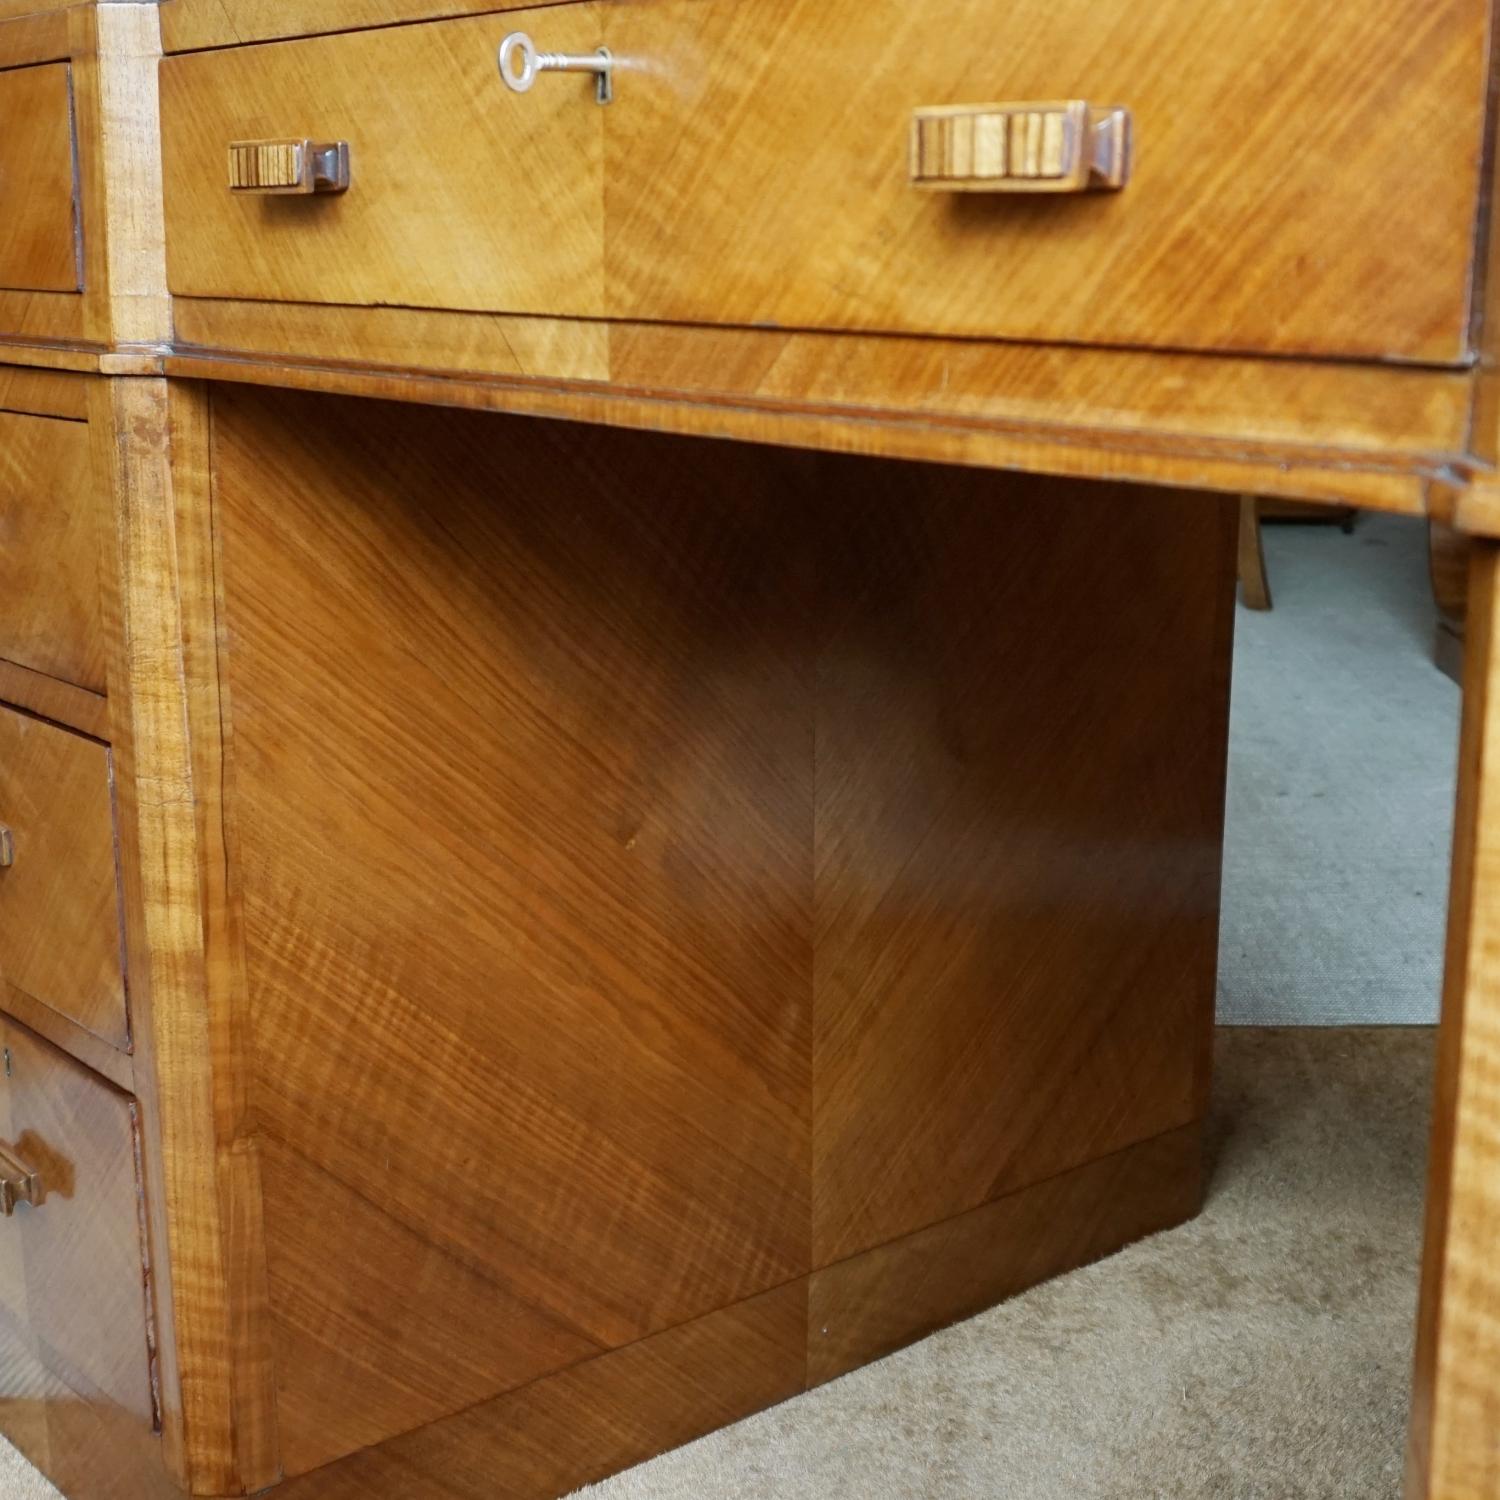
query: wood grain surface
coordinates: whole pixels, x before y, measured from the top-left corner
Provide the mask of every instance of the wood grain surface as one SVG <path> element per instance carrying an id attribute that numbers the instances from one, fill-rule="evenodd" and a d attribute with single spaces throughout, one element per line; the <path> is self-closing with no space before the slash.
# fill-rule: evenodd
<path id="1" fill-rule="evenodd" d="M 1230 510 L 1193 496 L 1122 497 L 1103 491 L 515 420 L 222 387 L 213 394 L 214 505 L 220 550 L 231 907 L 242 911 L 257 1123 L 266 1160 L 265 1222 L 283 1466 L 293 1476 L 807 1274 L 813 1267 L 1195 1119 L 1206 1080 L 1233 536 Z M 1127 676 L 1088 661 L 1105 630 L 1152 684 L 1132 700 Z M 1032 732 L 1042 698 L 1078 733 L 1076 744 Z M 1038 619 L 1039 590 L 1076 599 L 1077 624 Z M 1027 833 L 1060 820 L 1073 833 L 1049 863 Z M 1148 789 L 1129 815 L 1113 807 L 1119 775 Z M 423 1324 L 414 1330 L 396 1286 L 422 1288 Z M 1070 890 L 1087 916 L 1081 927 L 1053 922 Z M 986 767 L 1020 765 L 1009 790 Z M 1068 1124 L 1049 1119 L 1070 1086 Z"/>
<path id="2" fill-rule="evenodd" d="M 1496 692 L 1500 550 L 1489 544 L 1474 548 L 1465 647 L 1465 693 L 1447 953 L 1419 1320 L 1406 1500 L 1485 1500 L 1500 1492 L 1500 1278 L 1493 1247 L 1500 1232 L 1500 919 L 1500 761 L 1500 693 Z"/>
<path id="3" fill-rule="evenodd" d="M 89 338 L 102 347 L 159 348 L 171 337 L 171 317 L 166 285 L 157 71 L 161 50 L 158 4 L 105 3 L 79 6 L 69 13 L 83 211 L 85 225 L 86 326 Z"/>
<path id="4" fill-rule="evenodd" d="M 871 336 L 690 329 L 374 309 L 327 308 L 179 299 L 175 305 L 180 351 L 166 362 L 172 375 L 546 416 L 662 432 L 1238 493 L 1279 494 L 1423 515 L 1437 478 L 1463 483 L 1472 380 L 1458 372 Z M 1500 532 L 1500 511 L 1470 518 Z"/>
<path id="5" fill-rule="evenodd" d="M 808 1285 L 808 1384 L 814 1387 L 886 1355 L 933 1330 L 974 1315 L 1050 1277 L 1093 1261 L 1149 1234 L 1193 1217 L 1201 1207 L 1204 1175 L 1202 1129 L 1197 1123 L 1124 1149 L 814 1273 Z"/>
<path id="6" fill-rule="evenodd" d="M 161 0 L 164 45 L 168 52 L 231 46 L 277 38 L 337 32 L 480 13 L 488 13 L 534 7 L 535 0 L 392 0 L 319 0 L 315 7 L 302 0 L 238 0 L 229 8 L 220 0 Z M 0 0 L 0 15 L 5 3 L 31 6 L 34 0 Z"/>
<path id="7" fill-rule="evenodd" d="M 147 1327 L 148 1287 L 136 1181 L 136 1124 L 131 1100 L 10 1019 L 0 1018 L 5 1078 L 0 1079 L 0 1139 L 29 1168 L 41 1174 L 46 1197 L 39 1207 L 21 1203 L 4 1226 L 0 1314 L 20 1330 L 41 1363 L 83 1396 L 98 1395 L 152 1427 L 155 1415 L 151 1378 L 152 1340 Z"/>
<path id="8" fill-rule="evenodd" d="M 851 461 L 826 467 L 821 512 L 830 519 L 816 567 L 825 611 L 817 643 L 813 1265 L 842 1259 L 1197 1118 L 1206 1107 L 1215 978 L 1233 616 L 1235 506 L 1197 496 Z"/>
<path id="9" fill-rule="evenodd" d="M 101 568 L 99 497 L 93 481 L 89 432 L 83 423 L 0 412 L 0 658 L 97 694 L 105 691 L 106 644 L 100 618 Z"/>
<path id="10" fill-rule="evenodd" d="M 0 411 L 36 416 L 62 418 L 83 422 L 88 416 L 88 382 L 62 370 L 30 368 L 21 364 L 0 364 Z M 6 348 L 3 357 L 11 361 L 16 351 Z"/>
<path id="11" fill-rule="evenodd" d="M 1315 11 L 1293 0 L 1244 7 L 1231 0 L 1157 0 L 1149 12 L 1087 0 L 948 0 L 938 8 L 888 0 L 665 0 L 607 8 L 605 37 L 623 72 L 606 127 L 606 226 L 611 314 L 685 321 L 910 331 L 1086 343 L 1456 361 L 1465 357 L 1479 195 L 1488 7 L 1484 0 L 1441 0 L 1415 11 L 1403 0 Z M 1136 124 L 1136 170 L 1124 192 L 1047 200 L 944 199 L 910 189 L 905 161 L 909 120 L 919 107 L 1063 98 L 1130 107 Z M 1422 200 L 1409 233 L 1389 233 L 1389 204 Z M 1312 81 L 1339 78 L 1337 109 Z"/>
<path id="12" fill-rule="evenodd" d="M 142 1157 L 147 1223 L 155 1266 L 164 1467 L 191 1493 L 216 1496 L 257 1492 L 279 1477 L 266 1303 L 258 1145 L 246 1122 L 248 1084 L 237 913 L 227 897 L 215 575 L 208 467 L 208 403 L 200 387 L 125 376 L 91 384 L 97 473 L 110 492 L 118 595 L 111 605 L 111 705 L 133 1019 L 141 1055 L 134 1075 L 143 1118 Z"/>
<path id="13" fill-rule="evenodd" d="M 0 977 L 119 1049 L 128 1046 L 129 1034 L 121 950 L 120 890 L 116 868 L 111 761 L 109 748 L 8 708 L 0 707 L 0 820 L 13 831 L 14 864 L 0 871 Z"/>
<path id="14" fill-rule="evenodd" d="M 572 5 L 171 57 L 162 71 L 170 283 L 177 294 L 768 326 L 897 332 L 1456 363 L 1467 358 L 1486 78 L 1486 0 L 1435 0 L 1416 15 L 1400 0 L 1324 15 L 1287 0 L 1246 10 L 1225 0 L 1166 0 L 1143 26 L 1135 13 L 1082 0 L 948 0 L 939 15 L 890 0 L 832 6 L 824 0 L 661 0 L 653 5 Z M 1139 166 L 1124 192 L 1045 201 L 952 201 L 911 190 L 904 161 L 909 120 L 918 107 L 1064 97 L 1128 104 L 1136 121 Z M 223 151 L 232 140 L 309 135 L 351 141 L 355 185 L 335 202 L 246 202 L 223 191 Z M 618 59 L 616 103 L 599 110 L 581 76 L 544 77 L 529 95 L 510 95 L 495 74 L 494 46 L 512 26 L 532 30 L 542 48 L 585 53 L 605 42 Z M 1389 204 L 1420 198 L 1424 207 L 1399 236 L 1387 233 Z M 1339 108 L 1305 80 L 1338 76 Z M 1249 64 L 1294 55 L 1294 70 Z"/>
<path id="15" fill-rule="evenodd" d="M 601 25 L 595 4 L 580 4 L 492 19 L 465 20 L 168 58 L 161 71 L 168 275 L 173 294 L 597 315 L 603 313 L 603 109 L 593 102 L 590 82 L 576 74 L 549 78 L 524 98 L 506 91 L 497 72 L 496 49 L 507 28 L 545 25 L 549 47 L 577 52 L 596 48 Z M 299 197 L 260 196 L 226 191 L 227 150 L 231 142 L 288 137 L 349 141 L 352 183 L 348 193 Z"/>
<path id="16" fill-rule="evenodd" d="M 5 209 L 0 214 L 0 287 L 31 291 L 75 292 L 81 287 L 70 78 L 64 63 L 0 72 L 0 185 Z"/>
<path id="17" fill-rule="evenodd" d="M 291 1481 L 276 1494 L 294 1500 L 549 1500 L 770 1405 L 970 1313 L 1042 1277 L 1069 1269 L 1196 1212 L 1201 1186 L 1201 1152 L 1196 1128 L 1142 1145 L 807 1278 L 579 1365 Z"/>

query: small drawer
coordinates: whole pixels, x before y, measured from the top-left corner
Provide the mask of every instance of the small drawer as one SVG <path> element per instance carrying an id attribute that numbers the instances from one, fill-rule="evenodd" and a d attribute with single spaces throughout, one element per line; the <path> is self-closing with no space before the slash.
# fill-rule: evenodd
<path id="1" fill-rule="evenodd" d="M 511 29 L 545 26 L 550 46 L 586 52 L 599 46 L 601 23 L 594 3 L 171 57 L 161 67 L 168 280 L 174 295 L 454 309 L 601 312 L 603 301 L 603 107 L 594 102 L 590 79 L 566 75 L 522 98 L 506 91 L 497 68 L 498 45 Z M 267 173 L 292 154 L 273 145 L 298 141 L 348 144 L 349 190 L 295 194 L 230 190 L 229 157 L 233 143 L 264 142 Z M 240 152 L 239 160 L 257 166 L 256 152 Z"/>
<path id="2" fill-rule="evenodd" d="M 4 1067 L 0 1082 L 0 1192 L 11 1197 L 11 1216 L 0 1219 L 0 1336 L 9 1372 L 34 1363 L 87 1399 L 101 1398 L 147 1424 L 154 1418 L 147 1304 L 147 1262 L 141 1234 L 134 1101 L 7 1017 L 0 1017 Z"/>
<path id="3" fill-rule="evenodd" d="M 122 958 L 122 924 L 115 844 L 111 753 L 106 746 L 0 706 L 0 1005 L 5 987 L 14 987 L 119 1049 L 130 1044 Z"/>
<path id="4" fill-rule="evenodd" d="M 0 658 L 99 693 L 106 691 L 106 652 L 101 620 L 101 548 L 87 424 L 79 422 L 0 412 Z"/>
<path id="5" fill-rule="evenodd" d="M 0 290 L 78 292 L 82 286 L 70 66 L 64 62 L 0 71 Z"/>

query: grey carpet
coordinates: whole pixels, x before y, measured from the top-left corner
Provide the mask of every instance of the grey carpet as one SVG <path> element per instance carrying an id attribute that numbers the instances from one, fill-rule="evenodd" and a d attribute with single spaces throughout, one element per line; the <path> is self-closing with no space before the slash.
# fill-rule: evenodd
<path id="1" fill-rule="evenodd" d="M 1410 519 L 1366 515 L 1351 536 L 1326 526 L 1266 526 L 1266 551 L 1275 607 L 1269 614 L 1238 610 L 1220 966 L 1219 1017 L 1226 1024 L 1423 1024 L 1437 1019 L 1457 745 L 1459 689 L 1431 665 L 1436 613 L 1426 575 L 1425 526 Z"/>
<path id="2" fill-rule="evenodd" d="M 1198 1220 L 1050 1284 L 795 1401 L 584 1492 L 593 1500 L 1385 1500 L 1399 1495 L 1409 1384 L 1433 1034 L 1423 1029 L 1344 1030 L 1221 1031 L 1213 1137 L 1218 1159 L 1207 1209 Z"/>

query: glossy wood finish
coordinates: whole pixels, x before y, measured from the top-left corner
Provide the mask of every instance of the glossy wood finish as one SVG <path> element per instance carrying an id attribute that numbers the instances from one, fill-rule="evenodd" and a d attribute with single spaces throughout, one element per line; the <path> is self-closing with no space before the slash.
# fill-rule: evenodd
<path id="1" fill-rule="evenodd" d="M 161 50 L 159 4 L 111 0 L 79 7 L 69 13 L 80 140 L 86 239 L 86 334 L 92 342 L 105 349 L 157 350 L 171 338 L 171 319 L 166 287 L 157 71 Z"/>
<path id="2" fill-rule="evenodd" d="M 1157 0 L 1145 25 L 1137 8 L 1079 0 L 950 0 L 938 8 L 888 0 L 831 6 L 826 0 L 667 0 L 608 8 L 605 41 L 620 59 L 640 59 L 605 127 L 610 311 L 622 317 L 944 333 L 1086 343 L 1456 361 L 1466 353 L 1483 116 L 1488 7 L 1482 0 L 1443 0 L 1414 14 L 1404 0 L 1315 13 L 1296 0 L 1246 7 L 1223 0 Z M 906 127 L 920 106 L 1062 96 L 1129 106 L 1135 118 L 1138 165 L 1125 193 L 1046 201 L 948 201 L 912 191 L 906 180 Z M 1388 233 L 1390 203 L 1424 201 L 1417 241 Z M 1337 109 L 1310 79 L 1339 78 Z M 1296 68 L 1256 65 L 1295 56 Z"/>
<path id="3" fill-rule="evenodd" d="M 276 1494 L 290 1500 L 548 1500 L 799 1392 L 1059 1270 L 1071 1268 L 1196 1211 L 1201 1157 L 1197 1130 L 1190 1128 L 1012 1196 L 977 1212 L 585 1363 L 292 1481 Z M 1025 1230 L 1025 1248 L 996 1234 L 1001 1228 Z"/>
<path id="4" fill-rule="evenodd" d="M 816 638 L 813 1265 L 824 1266 L 1196 1119 L 1206 1109 L 1215 970 L 1234 576 L 1234 507 L 1195 496 L 1040 481 L 1018 484 L 961 472 L 851 460 L 820 469 L 822 527 L 811 563 L 822 613 Z"/>
<path id="5" fill-rule="evenodd" d="M 315 6 L 304 0 L 238 0 L 228 9 L 221 0 L 161 0 L 164 47 L 170 52 L 237 45 L 277 38 L 345 31 L 479 13 L 489 13 L 526 8 L 516 0 L 319 0 Z M 33 0 L 16 0 L 28 6 Z"/>
<path id="6" fill-rule="evenodd" d="M 1500 1227 L 1500 904 L 1495 885 L 1500 873 L 1497 746 L 1500 733 L 1500 694 L 1496 694 L 1499 549 L 1489 544 L 1475 549 L 1469 595 L 1464 710 L 1445 986 L 1428 1199 L 1407 1500 L 1486 1500 L 1500 1491 L 1500 1276 L 1493 1250 Z"/>
<path id="7" fill-rule="evenodd" d="M 73 374 L 56 369 L 30 368 L 16 363 L 0 364 L 0 411 L 81 421 L 86 419 L 88 411 L 88 382 Z M 15 351 L 7 348 L 3 351 L 5 360 L 13 359 Z"/>
<path id="8" fill-rule="evenodd" d="M 161 69 L 168 277 L 174 294 L 535 312 L 603 313 L 603 109 L 593 102 L 588 81 L 575 76 L 552 78 L 525 98 L 506 92 L 497 73 L 496 49 L 505 29 L 497 19 L 477 19 L 170 58 Z M 235 141 L 305 136 L 350 142 L 352 185 L 346 194 L 265 198 L 226 191 L 226 151 Z M 584 52 L 598 45 L 599 8 L 583 4 L 509 15 L 505 25 L 545 26 L 550 47 Z"/>
<path id="9" fill-rule="evenodd" d="M 898 3 L 664 0 L 650 5 L 566 7 L 171 58 L 163 72 L 170 283 L 176 294 L 465 309 L 1452 362 L 1466 357 L 1485 87 L 1485 0 L 1436 0 L 1416 25 L 1402 0 L 1317 18 L 1290 0 L 1252 10 L 1180 0 L 1154 7 L 1151 26 L 1088 0 L 949 0 L 939 15 Z M 1064 94 L 1130 105 L 1141 162 L 1128 192 L 1071 202 L 952 202 L 910 190 L 903 155 L 913 109 L 987 98 L 1052 98 Z M 222 154 L 231 140 L 318 133 L 352 142 L 355 186 L 338 204 L 245 204 L 223 192 Z M 553 78 L 523 97 L 505 93 L 494 73 L 494 46 L 512 25 L 533 31 L 544 48 L 582 53 L 606 42 L 619 60 L 618 99 L 606 111 L 592 106 L 586 78 Z M 1421 195 L 1425 210 L 1401 237 L 1387 235 L 1386 205 Z M 1296 54 L 1300 72 L 1246 66 L 1246 59 Z M 1301 79 L 1339 76 L 1339 109 Z"/>
<path id="10" fill-rule="evenodd" d="M 799 1393 L 805 1385 L 807 1288 L 799 1281 L 617 1350 L 292 1481 L 275 1492 L 278 1500 L 498 1500 L 548 1500 Z"/>
<path id="11" fill-rule="evenodd" d="M 816 1386 L 889 1353 L 937 1328 L 965 1319 L 1055 1274 L 1073 1269 L 1198 1212 L 1204 1190 L 1202 1129 L 1194 1124 L 1101 1158 L 815 1273 L 808 1284 L 808 1385 Z"/>
<path id="12" fill-rule="evenodd" d="M 1460 373 L 938 340 L 675 328 L 370 309 L 185 301 L 175 303 L 179 352 L 166 362 L 170 374 L 542 415 L 664 432 L 1203 489 L 1292 495 L 1424 515 L 1437 478 L 1462 474 L 1473 383 Z"/>
<path id="13" fill-rule="evenodd" d="M 152 1342 L 147 1325 L 148 1287 L 136 1182 L 136 1126 L 132 1102 L 23 1027 L 0 1018 L 6 1066 L 0 1084 L 0 1132 L 7 1147 L 42 1178 L 46 1197 L 38 1208 L 22 1204 L 4 1225 L 0 1315 L 24 1336 L 37 1359 L 83 1398 L 98 1397 L 149 1426 L 155 1425 L 151 1378 Z"/>
<path id="14" fill-rule="evenodd" d="M 279 1476 L 266 1302 L 258 1148 L 247 1121 L 249 1082 L 237 913 L 226 896 L 224 765 L 208 465 L 208 406 L 205 390 L 151 379 L 115 378 L 91 385 L 97 469 L 110 489 L 119 590 L 112 700 L 132 1010 L 143 1059 L 135 1080 L 146 1122 L 143 1144 L 147 1223 L 158 1266 L 156 1303 L 162 1331 L 158 1372 L 165 1467 L 196 1495 L 257 1493 Z"/>
<path id="15" fill-rule="evenodd" d="M 101 694 L 77 688 L 55 678 L 0 660 L 0 702 L 9 703 L 27 712 L 96 739 L 108 740 L 110 732 L 110 710 L 107 698 Z"/>
<path id="16" fill-rule="evenodd" d="M 98 694 L 105 691 L 106 644 L 100 617 L 100 556 L 98 500 L 92 476 L 88 430 L 83 423 L 0 412 L 0 658 Z"/>
<path id="17" fill-rule="evenodd" d="M 222 389 L 214 395 L 213 447 L 229 758 L 231 899 L 243 915 L 257 1120 L 265 1142 L 265 1220 L 283 1468 L 293 1475 L 798 1277 L 820 1264 L 1196 1118 L 1206 1080 L 1232 558 L 1232 515 L 1193 496 L 1129 498 L 1027 485 L 1013 497 L 964 471 L 841 462 L 537 423 Z M 1152 669 L 1157 690 L 1129 713 L 1126 682 L 1093 648 L 1104 628 Z M 1030 589 L 1077 589 L 1078 629 L 1036 634 Z M 1074 747 L 1029 735 L 1039 693 L 1092 731 Z M 1026 830 L 1061 820 L 1071 854 L 1041 865 Z M 1051 925 L 1071 881 L 1090 913 L 1086 937 Z M 1083 1078 L 1070 1120 L 1037 1128 L 1056 1087 Z M 1124 548 L 1163 581 L 1148 605 L 1117 564 Z M 1116 774 L 1145 776 L 1136 814 L 1110 812 Z M 1096 844 L 1126 860 L 1090 909 Z M 423 1321 L 414 1329 L 396 1287 L 424 1287 Z M 1015 885 L 995 862 L 1004 849 L 1028 878 Z M 1192 851 L 1174 872 L 1151 850 Z M 1124 887 L 1155 896 L 1117 908 Z"/>
<path id="18" fill-rule="evenodd" d="M 14 831 L 15 863 L 0 872 L 0 979 L 116 1046 L 126 1047 L 129 1037 L 122 966 L 119 884 L 116 869 L 110 757 L 107 747 L 0 706 L 0 819 Z"/>
<path id="19" fill-rule="evenodd" d="M 75 292 L 80 288 L 81 276 L 69 70 L 64 63 L 0 72 L 0 196 L 0 287 L 15 290 Z"/>

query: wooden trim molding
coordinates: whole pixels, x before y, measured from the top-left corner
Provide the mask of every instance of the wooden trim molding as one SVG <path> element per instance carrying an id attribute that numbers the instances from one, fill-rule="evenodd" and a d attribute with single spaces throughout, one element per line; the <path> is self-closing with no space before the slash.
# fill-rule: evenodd
<path id="1" fill-rule="evenodd" d="M 279 1478 L 257 1146 L 249 1126 L 238 933 L 225 881 L 214 568 L 208 464 L 208 401 L 203 388 L 125 376 L 95 385 L 96 462 L 115 499 L 120 658 L 110 676 L 126 906 L 127 954 L 137 1050 L 136 1088 L 146 1118 L 144 1174 L 156 1265 L 166 1268 L 159 1295 L 164 1454 L 170 1469 L 195 1495 L 251 1494 Z"/>
<path id="2" fill-rule="evenodd" d="M 1500 546 L 1476 546 L 1471 564 L 1459 781 L 1443 1006 L 1430 1167 L 1407 1492 L 1408 1500 L 1451 1500 L 1500 1494 L 1500 1266 L 1494 1250 L 1500 1235 L 1500 694 L 1497 690 L 1497 620 L 1500 616 Z"/>

